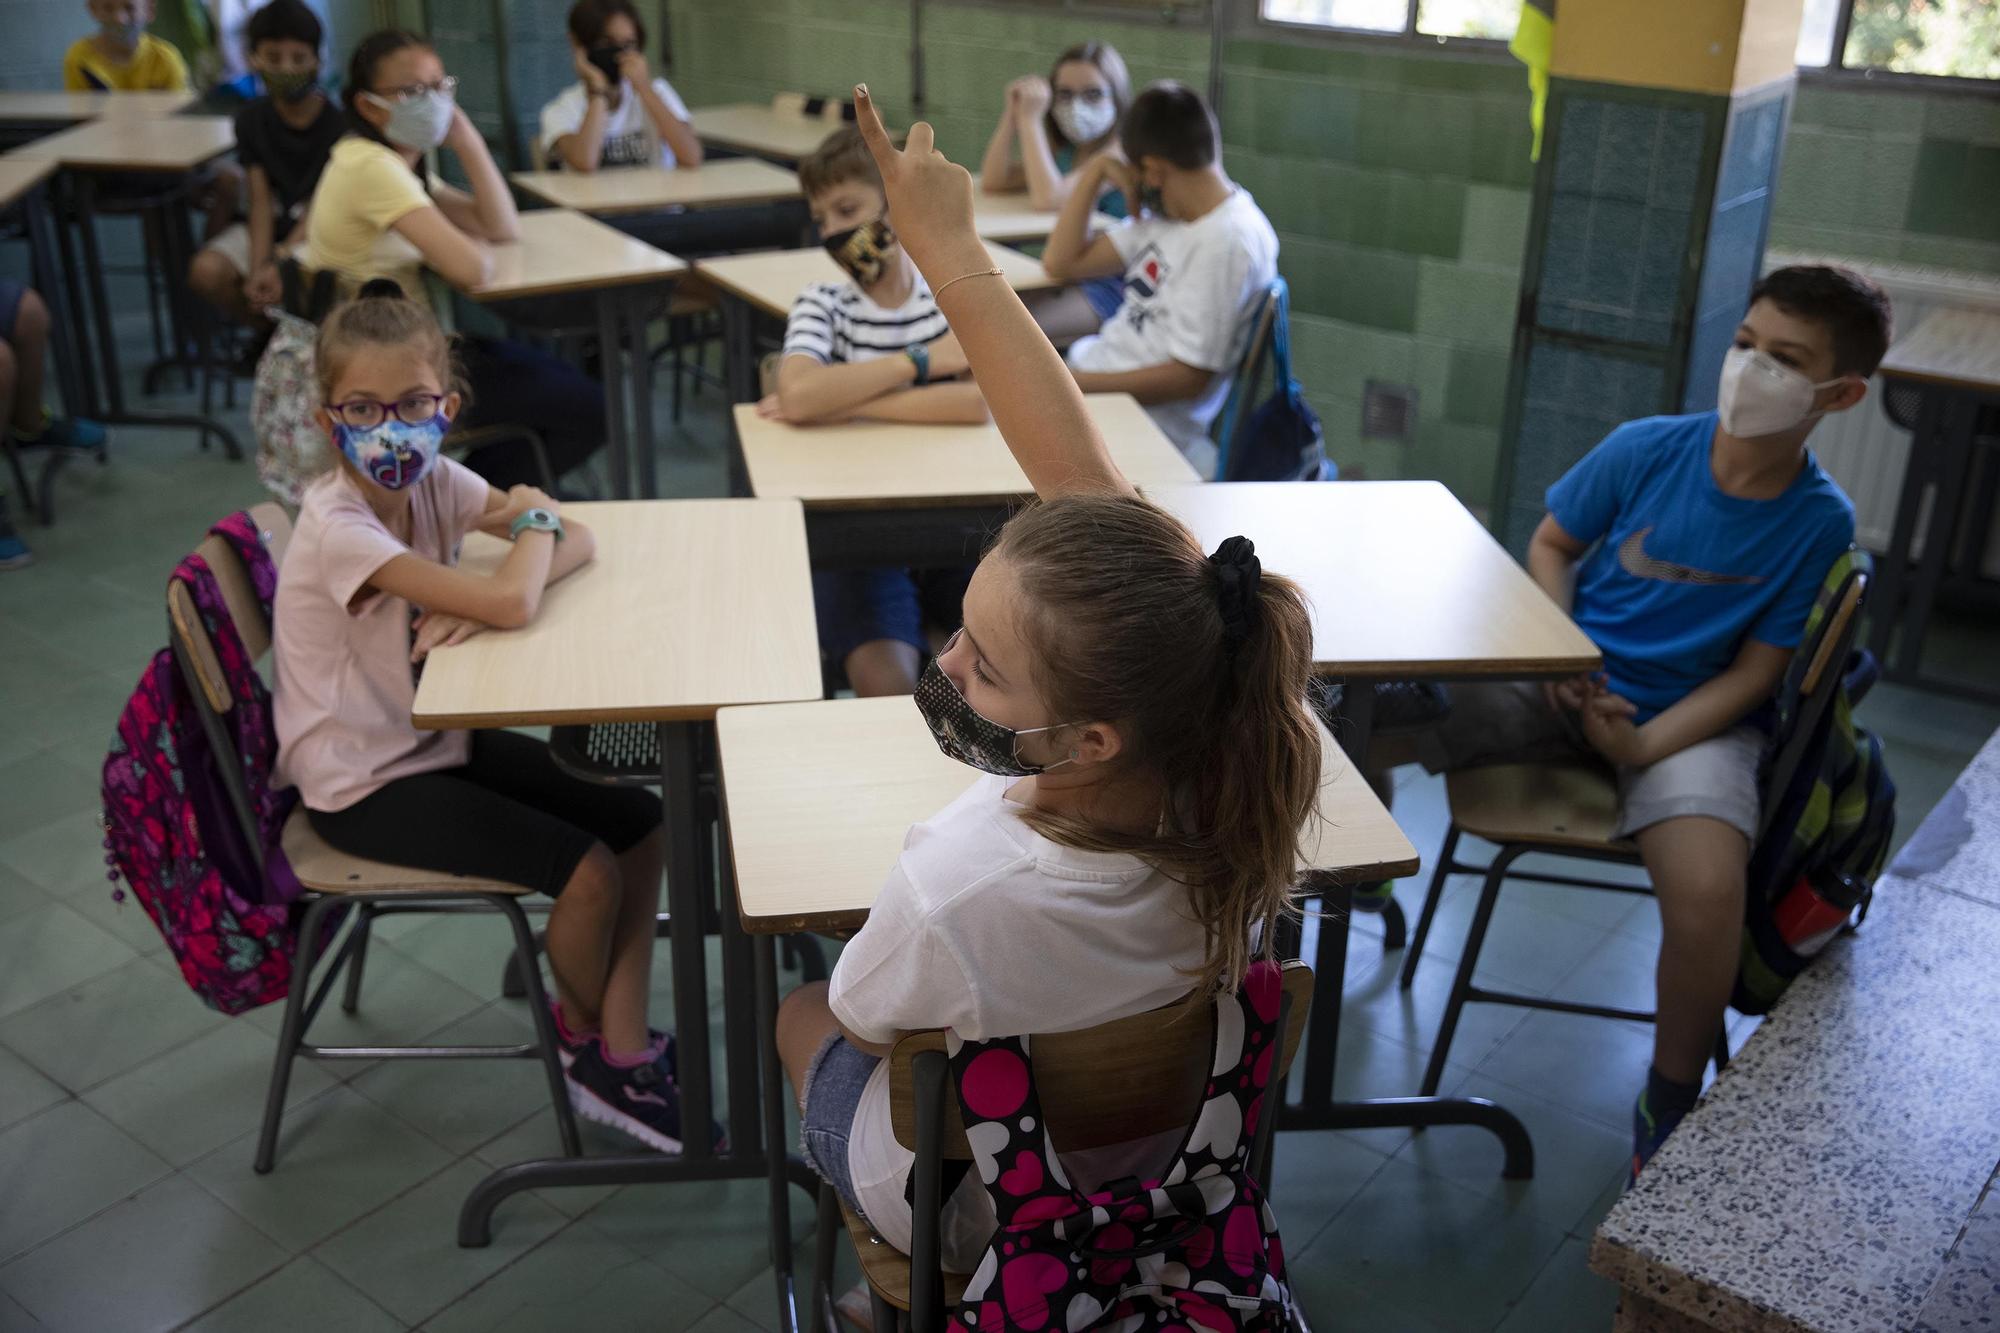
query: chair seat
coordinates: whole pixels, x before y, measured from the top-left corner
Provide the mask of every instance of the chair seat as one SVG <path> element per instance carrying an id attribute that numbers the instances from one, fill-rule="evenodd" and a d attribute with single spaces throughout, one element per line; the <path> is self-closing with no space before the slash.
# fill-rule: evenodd
<path id="1" fill-rule="evenodd" d="M 907 1256 L 879 1237 L 870 1225 L 842 1202 L 841 1213 L 865 1279 L 878 1294 L 891 1305 L 906 1311 L 910 1308 L 911 1261 Z M 962 1297 L 968 1281 L 967 1275 L 945 1272 L 944 1277 L 944 1294 L 947 1308 L 955 1307 Z"/>
<path id="2" fill-rule="evenodd" d="M 1636 845 L 1615 835 L 1619 796 L 1611 776 L 1603 767 L 1579 761 L 1498 765 L 1456 771 L 1447 775 L 1447 792 L 1452 821 L 1466 832 L 1500 844 L 1525 843 L 1637 855 Z"/>
<path id="3" fill-rule="evenodd" d="M 391 864 L 347 855 L 331 847 L 312 828 L 303 806 L 295 809 L 282 831 L 281 847 L 297 879 L 308 888 L 323 894 L 389 894 L 400 893 L 432 895 L 444 893 L 525 895 L 533 891 L 525 886 Z"/>

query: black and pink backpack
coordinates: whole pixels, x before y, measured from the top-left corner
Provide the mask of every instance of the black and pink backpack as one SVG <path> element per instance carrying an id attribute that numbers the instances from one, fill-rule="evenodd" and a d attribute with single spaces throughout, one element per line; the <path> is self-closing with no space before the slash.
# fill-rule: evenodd
<path id="1" fill-rule="evenodd" d="M 279 847 L 280 834 L 296 802 L 296 792 L 271 783 L 277 748 L 268 694 L 238 634 L 213 572 L 198 552 L 182 560 L 171 577 L 188 588 L 234 702 L 226 713 L 215 713 L 193 695 L 172 648 L 162 649 L 150 662 L 118 719 L 117 734 L 102 770 L 104 844 L 110 880 L 124 879 L 164 936 L 189 986 L 211 1007 L 231 1015 L 283 998 L 290 984 L 297 926 L 291 902 L 302 891 Z M 258 601 L 268 619 L 277 571 L 251 515 L 240 511 L 211 528 L 242 562 Z M 238 761 L 241 781 L 235 793 L 217 765 Z M 211 741 L 210 727 L 224 729 Z"/>
<path id="2" fill-rule="evenodd" d="M 973 1042 L 948 1035 L 946 1045 L 974 1166 L 993 1203 L 999 1225 L 960 1302 L 953 1326 L 982 1333 L 1077 1333 L 1090 1328 L 1125 1333 L 1228 1333 L 1285 1330 L 1294 1311 L 1275 1219 L 1248 1167 L 1279 1040 L 1282 982 L 1275 963 L 1254 964 L 1239 991 L 1215 999 L 1209 1080 L 1199 1114 L 1159 1179 L 1116 1181 L 1089 1195 L 1071 1187 L 1048 1135 L 1024 1036 Z"/>

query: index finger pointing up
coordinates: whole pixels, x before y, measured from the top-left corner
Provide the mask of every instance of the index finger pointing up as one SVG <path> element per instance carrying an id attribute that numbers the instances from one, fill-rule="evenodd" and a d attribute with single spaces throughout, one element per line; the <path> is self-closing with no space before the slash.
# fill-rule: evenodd
<path id="1" fill-rule="evenodd" d="M 886 170 L 898 154 L 885 129 L 865 84 L 855 85 L 856 125 L 879 168 Z"/>

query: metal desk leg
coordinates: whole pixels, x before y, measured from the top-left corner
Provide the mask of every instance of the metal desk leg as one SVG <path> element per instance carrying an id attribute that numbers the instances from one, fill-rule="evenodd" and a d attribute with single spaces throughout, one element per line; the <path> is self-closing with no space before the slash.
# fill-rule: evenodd
<path id="1" fill-rule="evenodd" d="M 1301 1107 L 1331 1106 L 1342 1008 L 1342 993 L 1351 915 L 1351 888 L 1337 876 L 1317 875 L 1311 877 L 1318 893 L 1320 919 L 1313 965 L 1316 981 L 1305 1034 L 1305 1061 L 1301 1092 Z"/>
<path id="2" fill-rule="evenodd" d="M 64 213 L 65 205 L 73 216 L 78 204 L 74 198 L 58 195 L 56 182 L 47 186 L 50 229 L 54 237 L 64 302 L 71 317 L 68 339 L 73 351 L 72 367 L 80 389 L 79 409 L 83 415 L 102 421 L 108 413 L 92 361 L 89 328 L 90 315 L 82 279 L 83 265 L 78 256 Z"/>
<path id="3" fill-rule="evenodd" d="M 619 310 L 622 298 L 616 289 L 603 289 L 596 298 L 598 322 L 600 372 L 606 407 L 607 444 L 611 457 L 614 499 L 631 498 L 631 473 L 625 422 L 625 378 L 622 365 L 622 321 Z"/>
<path id="4" fill-rule="evenodd" d="M 715 1155 L 708 1022 L 705 937 L 702 926 L 716 886 L 702 881 L 696 838 L 703 835 L 694 814 L 693 794 L 696 789 L 696 728 L 702 724 L 690 722 L 658 723 L 662 770 L 668 909 L 673 924 L 671 950 L 682 1121 L 683 1159 L 696 1164 Z"/>
<path id="5" fill-rule="evenodd" d="M 768 1240 L 781 1328 L 791 1333 L 799 1328 L 796 1288 L 792 1265 L 789 1195 L 791 1179 L 787 1158 L 784 1107 L 787 1084 L 778 1053 L 775 1028 L 778 1004 L 775 936 L 761 935 L 755 941 L 755 977 L 762 1091 L 763 1136 L 766 1152 L 769 1218 Z M 725 916 L 733 914 L 734 904 L 725 905 Z"/>
<path id="6" fill-rule="evenodd" d="M 1930 455 L 1934 468 L 1933 500 L 1921 558 L 1915 562 L 1914 574 L 1897 617 L 1902 629 L 1897 650 L 1898 672 L 1914 679 L 1921 674 L 1922 649 L 1928 622 L 1945 567 L 1949 563 L 1963 498 L 1963 489 L 1974 446 L 1979 406 L 1978 400 L 1970 395 L 1933 390 L 1926 399 L 1936 402 L 1937 434 Z"/>
<path id="7" fill-rule="evenodd" d="M 672 292 L 670 285 L 665 288 L 634 288 L 626 301 L 628 311 L 633 405 L 631 443 L 636 462 L 636 486 L 639 499 L 660 499 L 657 471 L 657 440 L 655 436 L 653 415 L 654 401 L 653 365 L 647 338 L 653 302 L 661 290 Z"/>
<path id="8" fill-rule="evenodd" d="M 759 396 L 754 335 L 755 313 L 747 302 L 731 295 L 723 303 L 724 335 L 730 401 L 734 403 L 755 402 Z"/>
<path id="9" fill-rule="evenodd" d="M 741 926 L 735 900 L 733 857 L 725 828 L 716 829 L 720 848 L 720 882 L 724 889 L 719 914 L 724 1007 L 729 1149 L 733 1155 L 749 1152 L 758 1143 L 762 1125 L 758 1114 L 762 992 L 756 989 L 752 942 Z M 782 1141 L 775 1146 L 775 1156 L 782 1161 L 784 1155 Z M 743 999 L 754 996 L 756 1003 L 746 1006 Z"/>
<path id="10" fill-rule="evenodd" d="M 1891 644 L 1902 617 L 1904 591 L 1923 497 L 1933 474 L 1937 440 L 1943 425 L 1943 413 L 1938 394 L 1927 389 L 1920 395 L 1918 416 L 1911 434 L 1893 531 L 1883 559 L 1877 567 L 1877 583 L 1870 597 L 1871 632 L 1870 649 L 1892 679 L 1898 673 L 1890 655 Z"/>
<path id="11" fill-rule="evenodd" d="M 84 264 L 91 308 L 96 328 L 107 405 L 111 416 L 124 417 L 126 413 L 122 383 L 116 348 L 116 334 L 107 294 L 102 260 L 95 228 L 95 183 L 87 173 L 75 178 L 75 222 L 81 234 Z"/>
<path id="12" fill-rule="evenodd" d="M 59 245 L 46 184 L 33 190 L 25 201 L 24 212 L 36 287 L 49 311 L 52 323 L 49 344 L 57 386 L 66 411 L 73 416 L 88 416 L 89 395 L 80 381 L 74 308 L 69 299 L 70 280 L 59 257 Z"/>

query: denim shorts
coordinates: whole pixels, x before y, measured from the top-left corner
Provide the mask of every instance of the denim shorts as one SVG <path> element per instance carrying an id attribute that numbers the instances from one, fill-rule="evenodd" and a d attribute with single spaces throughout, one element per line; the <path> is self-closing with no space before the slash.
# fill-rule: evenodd
<path id="1" fill-rule="evenodd" d="M 809 1065 L 802 1094 L 802 1150 L 808 1164 L 835 1189 L 842 1201 L 856 1213 L 865 1216 L 852 1179 L 849 1157 L 851 1132 L 863 1091 L 880 1060 L 857 1049 L 837 1032 L 828 1035 Z"/>
<path id="2" fill-rule="evenodd" d="M 929 652 L 922 631 L 922 613 L 917 585 L 908 569 L 888 567 L 852 570 L 826 570 L 815 572 L 812 577 L 818 633 L 823 654 L 838 668 L 862 644 L 887 639 L 909 644 L 921 655 Z"/>

